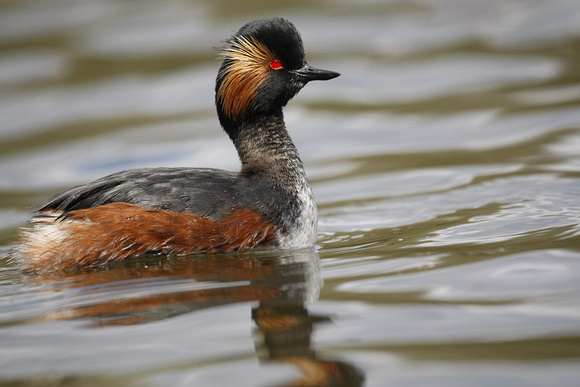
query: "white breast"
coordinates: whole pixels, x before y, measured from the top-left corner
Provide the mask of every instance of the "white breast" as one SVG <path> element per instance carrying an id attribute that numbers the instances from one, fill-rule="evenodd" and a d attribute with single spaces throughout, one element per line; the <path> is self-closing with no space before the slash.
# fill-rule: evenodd
<path id="1" fill-rule="evenodd" d="M 295 227 L 290 230 L 288 234 L 281 236 L 279 240 L 279 247 L 285 249 L 293 249 L 298 248 L 311 247 L 316 244 L 318 219 L 318 215 L 317 208 L 312 191 L 307 181 L 305 181 L 305 184 L 301 184 L 297 194 L 297 198 L 300 204 L 301 212 L 295 223 Z"/>

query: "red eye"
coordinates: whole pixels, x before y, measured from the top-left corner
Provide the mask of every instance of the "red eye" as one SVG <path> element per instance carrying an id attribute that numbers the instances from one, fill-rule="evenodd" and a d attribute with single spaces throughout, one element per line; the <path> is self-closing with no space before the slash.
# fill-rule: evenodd
<path id="1" fill-rule="evenodd" d="M 275 70 L 279 70 L 283 68 L 283 66 L 280 60 L 275 59 L 270 62 L 270 67 Z"/>

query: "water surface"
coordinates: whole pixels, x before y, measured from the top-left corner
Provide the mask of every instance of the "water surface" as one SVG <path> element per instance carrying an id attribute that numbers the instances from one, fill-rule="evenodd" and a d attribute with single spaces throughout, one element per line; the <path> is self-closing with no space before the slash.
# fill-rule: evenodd
<path id="1" fill-rule="evenodd" d="M 154 166 L 193 166 L 238 169 L 234 148 L 218 125 L 213 106 L 213 84 L 219 63 L 214 48 L 247 20 L 274 15 L 287 17 L 301 29 L 310 64 L 342 72 L 340 79 L 310 84 L 286 107 L 286 123 L 306 165 L 320 210 L 318 250 L 139 259 L 99 268 L 25 277 L 10 262 L 0 261 L 0 385 L 286 386 L 295 385 L 390 386 L 577 386 L 580 382 L 580 10 L 576 0 L 536 1 L 461 1 L 444 0 L 282 3 L 186 2 L 4 1 L 0 8 L 0 255 L 7 253 L 33 208 L 61 190 L 123 169 Z"/>

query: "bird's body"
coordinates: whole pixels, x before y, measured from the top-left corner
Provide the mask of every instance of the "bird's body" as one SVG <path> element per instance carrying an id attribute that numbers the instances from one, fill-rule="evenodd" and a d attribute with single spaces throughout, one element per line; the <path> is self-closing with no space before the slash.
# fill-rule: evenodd
<path id="1" fill-rule="evenodd" d="M 216 80 L 216 105 L 220 123 L 235 145 L 242 164 L 241 170 L 235 173 L 215 169 L 171 168 L 138 169 L 116 173 L 87 184 L 72 188 L 53 197 L 36 213 L 18 243 L 10 254 L 24 271 L 47 271 L 94 265 L 149 254 L 186 254 L 200 252 L 237 251 L 254 248 L 300 248 L 314 245 L 317 231 L 317 210 L 302 162 L 284 124 L 282 108 L 308 81 L 332 79 L 340 74 L 310 67 L 306 64 L 301 38 L 293 25 L 286 20 L 277 18 L 249 22 L 227 42 L 222 54 L 224 59 Z"/>

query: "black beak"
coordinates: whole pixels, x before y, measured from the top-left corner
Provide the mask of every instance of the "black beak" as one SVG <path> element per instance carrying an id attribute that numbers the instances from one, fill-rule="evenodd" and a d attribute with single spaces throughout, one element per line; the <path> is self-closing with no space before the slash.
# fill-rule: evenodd
<path id="1" fill-rule="evenodd" d="M 295 70 L 289 71 L 299 76 L 303 81 L 308 82 L 314 80 L 329 80 L 340 76 L 340 73 L 332 71 L 315 68 L 310 66 L 306 64 L 302 68 Z"/>

